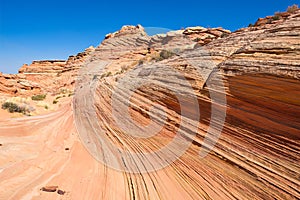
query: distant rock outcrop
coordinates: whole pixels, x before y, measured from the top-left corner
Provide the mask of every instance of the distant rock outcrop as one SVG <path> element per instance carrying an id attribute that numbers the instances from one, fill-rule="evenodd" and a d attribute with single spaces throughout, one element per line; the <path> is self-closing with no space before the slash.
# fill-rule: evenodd
<path id="1" fill-rule="evenodd" d="M 55 60 L 33 61 L 31 65 L 24 64 L 19 70 L 19 74 L 4 74 L 0 73 L 0 93 L 12 96 L 30 96 L 34 94 L 47 93 L 55 93 L 61 88 L 73 89 L 78 70 L 82 67 L 89 55 L 94 51 L 94 47 L 91 46 L 85 50 L 85 51 L 74 56 L 70 56 L 67 61 L 61 60 Z"/>
<path id="2" fill-rule="evenodd" d="M 61 60 L 45 60 L 43 61 L 33 61 L 32 64 L 29 65 L 25 64 L 19 69 L 19 73 L 26 73 L 24 74 L 33 73 L 56 73 L 63 72 L 61 71 L 65 68 L 66 62 L 67 61 Z"/>

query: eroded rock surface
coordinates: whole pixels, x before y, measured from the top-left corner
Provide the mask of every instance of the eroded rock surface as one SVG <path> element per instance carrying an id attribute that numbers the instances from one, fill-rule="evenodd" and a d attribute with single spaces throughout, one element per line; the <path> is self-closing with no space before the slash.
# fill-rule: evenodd
<path id="1" fill-rule="evenodd" d="M 41 90 L 46 90 L 46 83 L 53 90 L 65 84 L 74 86 L 76 79 L 76 92 L 73 102 L 67 102 L 55 112 L 33 118 L 5 119 L 0 121 L 0 143 L 4 144 L 0 152 L 0 199 L 58 199 L 146 199 L 300 199 L 300 193 L 300 122 L 299 118 L 300 114 L 300 11 L 295 11 L 275 23 L 247 28 L 231 33 L 220 28 L 208 29 L 197 27 L 171 32 L 163 35 L 147 36 L 141 26 L 125 26 L 119 31 L 109 35 L 95 50 L 91 49 L 79 55 L 78 64 L 74 57 L 69 58 L 60 71 L 51 73 L 57 82 L 53 83 L 37 81 L 43 75 L 31 75 L 24 73 L 16 75 L 0 75 L 0 91 L 11 93 L 22 86 L 9 81 L 24 80 L 23 87 L 29 87 L 38 82 Z M 171 142 L 184 119 L 185 122 L 181 136 L 192 143 L 183 155 L 169 165 L 159 170 L 145 173 L 143 164 L 161 163 L 168 158 L 158 156 L 141 163 L 147 152 L 156 151 Z M 145 126 L 151 122 L 162 126 L 155 135 L 148 138 L 134 137 L 116 122 L 114 115 L 121 116 L 126 120 L 126 112 L 130 112 L 130 117 L 137 124 Z M 115 170 L 94 158 L 101 155 L 108 160 L 114 157 L 119 158 L 117 164 L 128 169 L 121 171 Z M 121 151 L 108 155 L 105 143 L 95 143 L 92 150 L 87 142 L 94 143 L 99 136 Z M 56 193 L 46 193 L 38 190 L 45 185 L 56 185 L 67 193 L 58 197 Z M 154 115 L 150 108 L 156 105 L 163 109 L 166 115 Z M 142 157 L 135 157 L 130 154 L 122 157 L 121 150 L 141 153 Z M 222 131 L 218 138 L 208 133 L 209 128 Z M 164 57 L 160 53 L 163 49 L 171 52 Z M 208 153 L 206 157 L 200 158 L 200 151 Z M 195 96 L 199 112 L 192 103 Z M 226 96 L 226 102 L 217 101 L 222 96 Z M 129 173 L 131 167 L 141 173 Z M 226 116 L 225 121 L 220 120 L 225 110 Z M 128 159 L 134 164 L 124 166 Z M 210 152 L 211 142 L 217 142 Z M 111 104 L 115 97 L 116 104 Z M 96 149 L 96 156 L 92 153 Z"/>
<path id="2" fill-rule="evenodd" d="M 0 73 L 0 93 L 4 95 L 15 96 L 31 96 L 35 94 L 47 93 L 54 94 L 61 88 L 68 89 L 73 89 L 75 81 L 78 71 L 89 57 L 89 54 L 94 51 L 94 47 L 88 47 L 83 53 L 79 53 L 75 56 L 70 56 L 67 61 L 59 60 L 38 61 L 34 61 L 29 65 L 25 64 L 19 69 L 19 73 L 15 75 L 9 74 L 4 74 Z"/>

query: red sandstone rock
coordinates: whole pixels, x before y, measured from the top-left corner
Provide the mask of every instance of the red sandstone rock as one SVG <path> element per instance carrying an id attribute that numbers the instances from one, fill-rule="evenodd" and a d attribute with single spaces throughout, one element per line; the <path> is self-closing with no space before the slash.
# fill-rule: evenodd
<path id="1" fill-rule="evenodd" d="M 45 74 L 25 74 L 29 67 L 25 65 L 21 75 L 8 75 L 0 74 L 0 92 L 13 95 L 14 91 L 23 90 L 24 94 L 30 92 L 29 88 L 37 83 L 40 90 L 54 92 L 61 86 L 73 87 L 74 79 L 79 86 L 73 102 L 64 104 L 55 112 L 42 116 L 0 120 L 1 143 L 5 143 L 0 154 L 0 199 L 58 199 L 57 195 L 52 196 L 43 192 L 36 197 L 36 187 L 42 183 L 49 185 L 62 184 L 69 193 L 62 197 L 69 199 L 166 199 L 300 199 L 299 181 L 300 101 L 300 60 L 299 38 L 300 16 L 297 12 L 279 22 L 243 29 L 218 39 L 219 32 L 227 32 L 219 29 L 189 28 L 185 35 L 182 30 L 151 37 L 146 35 L 141 27 L 132 26 L 126 27 L 108 37 L 94 50 L 86 51 L 68 59 L 64 65 L 57 68 L 41 67 L 47 71 Z M 130 114 L 138 123 L 148 125 L 151 105 L 161 105 L 167 113 L 166 119 L 160 133 L 150 138 L 136 140 L 115 124 L 111 109 L 111 95 L 117 81 L 129 71 L 144 69 L 139 75 L 145 78 L 153 72 L 158 83 L 175 88 L 183 98 L 190 95 L 187 87 L 191 85 L 200 107 L 199 129 L 191 129 L 188 123 L 184 135 L 187 139 L 193 133 L 197 134 L 188 150 L 177 160 L 164 169 L 149 173 L 126 173 L 111 169 L 91 156 L 77 136 L 78 127 L 84 129 L 87 138 L 93 139 L 93 115 L 85 104 L 92 102 L 92 110 L 96 110 L 97 121 L 106 133 L 100 136 L 129 152 L 146 152 L 153 151 L 171 141 L 181 122 L 181 108 L 175 96 L 169 93 L 165 88 L 150 84 L 136 89 L 136 93 L 130 100 Z M 211 118 L 211 105 L 217 105 L 217 115 L 225 107 L 227 116 L 222 133 L 214 149 L 204 158 L 199 158 L 199 150 L 202 146 Z M 207 82 L 216 79 L 215 69 L 221 70 L 225 84 L 225 91 L 220 90 L 220 85 L 216 85 L 215 90 L 226 95 L 227 105 L 219 105 L 211 100 Z M 158 56 L 162 49 L 173 50 L 183 46 L 179 56 L 175 55 L 163 60 L 156 61 L 151 58 Z M 97 80 L 96 101 L 92 101 L 91 85 L 82 83 L 86 80 Z M 128 80 L 121 89 L 120 102 L 125 103 L 126 86 L 134 83 Z M 104 66 L 103 74 L 81 74 L 79 80 L 77 73 L 88 72 Z M 179 77 L 166 67 L 181 72 L 189 82 L 183 84 Z M 198 37 L 206 52 L 196 52 L 199 47 L 194 40 Z M 157 66 L 155 73 L 148 69 L 153 61 Z M 73 150 L 68 153 L 61 153 L 66 145 Z M 216 64 L 212 66 L 204 65 L 206 60 L 211 60 Z M 199 115 L 195 110 L 189 109 L 190 116 Z M 100 155 L 106 155 L 101 143 L 99 149 Z M 195 68 L 199 68 L 203 76 L 201 78 Z M 155 123 L 162 121 L 163 117 L 157 117 Z M 57 186 L 53 186 L 49 191 L 57 191 Z M 75 128 L 74 117 L 78 120 Z M 190 123 L 195 120 L 189 116 Z M 185 102 L 189 102 L 189 98 L 184 98 Z M 215 38 L 207 38 L 212 34 Z M 43 72 L 39 68 L 34 71 Z M 144 60 L 141 65 L 138 60 Z"/>
<path id="2" fill-rule="evenodd" d="M 56 191 L 58 188 L 58 186 L 44 186 L 46 187 L 42 187 L 41 190 L 47 192 L 56 192 Z"/>

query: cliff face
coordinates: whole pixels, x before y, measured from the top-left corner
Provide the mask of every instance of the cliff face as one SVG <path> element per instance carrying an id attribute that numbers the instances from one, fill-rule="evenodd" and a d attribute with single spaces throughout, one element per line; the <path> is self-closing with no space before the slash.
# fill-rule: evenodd
<path id="1" fill-rule="evenodd" d="M 25 64 L 19 69 L 19 73 L 15 75 L 8 74 L 4 74 L 0 73 L 0 93 L 11 96 L 30 96 L 36 94 L 46 93 L 55 94 L 60 88 L 67 89 L 73 89 L 75 81 L 78 71 L 89 57 L 90 53 L 94 51 L 94 47 L 88 47 L 83 53 L 79 53 L 75 56 L 70 56 L 67 61 L 60 60 L 56 60 L 34 61 L 29 65 Z"/>
<path id="2" fill-rule="evenodd" d="M 300 10 L 273 18 L 259 19 L 255 25 L 232 33 L 220 28 L 207 29 L 202 27 L 194 27 L 149 37 L 141 26 L 125 26 L 119 31 L 107 35 L 105 40 L 94 50 L 89 49 L 65 62 L 53 62 L 48 65 L 43 62 L 35 62 L 31 66 L 24 66 L 18 75 L 0 75 L 1 91 L 18 94 L 22 84 L 18 80 L 24 80 L 37 87 L 22 90 L 56 91 L 60 86 L 75 87 L 75 95 L 72 103 L 66 103 L 55 112 L 43 116 L 6 120 L 0 124 L 0 146 L 5 153 L 0 154 L 0 197 L 4 199 L 32 198 L 37 199 L 58 199 L 57 193 L 48 193 L 38 190 L 45 186 L 56 186 L 67 193 L 61 198 L 70 199 L 255 199 L 300 199 L 300 193 L 300 118 Z M 16 149 L 22 149 L 21 156 Z"/>
<path id="3" fill-rule="evenodd" d="M 47 60 L 43 61 L 33 61 L 31 65 L 24 65 L 19 69 L 19 73 L 55 73 L 62 72 L 65 67 L 66 63 L 66 61 L 62 60 Z"/>
<path id="4" fill-rule="evenodd" d="M 90 62 L 82 69 L 74 104 L 75 120 L 80 134 L 85 145 L 96 158 L 114 168 L 138 172 L 156 168 L 150 160 L 157 160 L 162 167 L 165 163 L 161 154 L 148 157 L 147 152 L 156 151 L 170 143 L 178 130 L 187 138 L 192 138 L 193 142 L 188 150 L 177 160 L 164 170 L 171 174 L 172 184 L 175 180 L 186 186 L 182 186 L 181 194 L 184 198 L 243 199 L 288 199 L 299 198 L 299 173 L 300 111 L 299 92 L 300 84 L 300 13 L 298 11 L 281 20 L 257 27 L 251 27 L 214 39 L 206 44 L 201 40 L 190 39 L 190 35 L 196 34 L 195 38 L 201 38 L 201 33 L 207 31 L 201 28 L 194 28 L 151 37 L 138 33 L 126 32 L 115 38 L 108 37 L 95 51 Z M 147 175 L 136 175 L 133 177 L 151 179 L 142 183 L 137 180 L 131 182 L 132 186 L 131 195 L 137 198 L 143 198 L 145 190 L 139 188 L 143 186 L 152 188 L 150 196 L 159 194 L 168 199 L 167 194 L 151 187 L 149 182 L 156 180 Z M 106 159 L 96 154 L 106 145 L 112 150 L 111 156 L 120 160 L 117 166 L 109 155 Z M 175 53 L 167 58 L 155 59 L 163 49 Z M 155 125 L 160 127 L 152 137 L 145 139 L 139 135 L 139 131 L 148 134 L 155 130 Z M 167 116 L 164 117 L 150 108 L 154 106 L 162 107 Z M 212 151 L 202 160 L 197 153 L 210 149 L 215 145 Z M 144 152 L 144 157 L 139 157 L 134 154 L 128 155 L 121 150 L 124 149 L 133 152 Z M 195 129 L 196 120 L 200 112 L 201 125 Z M 193 102 L 193 98 L 197 99 L 199 109 Z M 109 48 L 109 60 L 105 53 Z M 223 31 L 219 31 L 217 35 L 221 36 Z M 227 116 L 223 122 L 224 112 Z M 131 180 L 128 176 L 127 181 Z"/>

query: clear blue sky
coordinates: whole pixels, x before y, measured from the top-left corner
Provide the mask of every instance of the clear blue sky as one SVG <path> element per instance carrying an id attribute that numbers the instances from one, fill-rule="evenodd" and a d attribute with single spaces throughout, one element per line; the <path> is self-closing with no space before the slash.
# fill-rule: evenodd
<path id="1" fill-rule="evenodd" d="M 53 59 L 67 59 L 68 56 L 82 51 L 87 47 L 91 45 L 97 46 L 103 39 L 105 34 L 118 30 L 124 25 L 133 25 L 140 24 L 146 27 L 161 27 L 171 29 L 179 29 L 182 27 L 194 26 L 198 25 L 206 27 L 217 27 L 221 26 L 228 29 L 233 30 L 246 26 L 250 23 L 254 23 L 258 17 L 263 17 L 272 14 L 277 11 L 284 11 L 288 5 L 297 4 L 299 0 L 281 0 L 221 1 L 203 1 L 199 0 L 195 1 L 170 1 L 166 0 L 160 1 L 129 1 L 125 0 L 121 1 L 114 1 L 110 0 L 100 1 L 86 1 L 40 0 L 36 1 L 32 0 L 0 0 L 0 71 L 7 73 L 16 73 L 19 67 L 24 63 L 30 64 L 32 60 Z"/>

